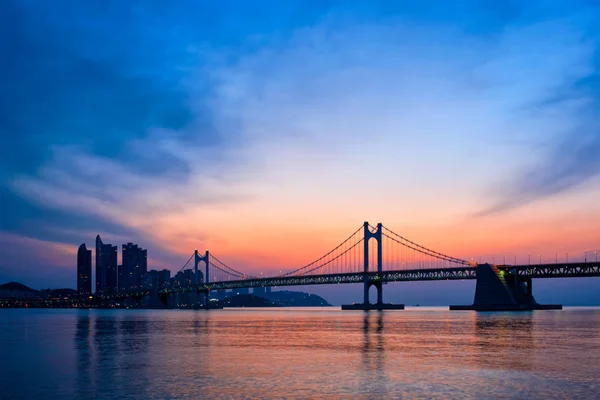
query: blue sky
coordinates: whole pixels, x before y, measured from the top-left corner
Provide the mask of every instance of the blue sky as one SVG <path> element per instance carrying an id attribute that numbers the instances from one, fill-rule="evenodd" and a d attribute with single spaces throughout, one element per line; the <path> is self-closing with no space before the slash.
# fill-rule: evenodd
<path id="1" fill-rule="evenodd" d="M 583 257 L 583 251 L 599 250 L 600 227 L 600 150 L 599 7 L 594 1 L 430 1 L 376 2 L 294 1 L 217 2 L 197 1 L 7 1 L 0 4 L 0 50 L 4 56 L 0 71 L 0 281 L 17 280 L 35 286 L 75 286 L 75 248 L 101 234 L 107 243 L 136 241 L 149 249 L 150 267 L 178 269 L 193 249 L 208 247 L 237 266 L 251 270 L 301 265 L 322 253 L 364 220 L 385 223 L 415 240 L 460 257 L 567 253 Z M 558 293 L 574 294 L 578 284 L 560 281 Z M 449 285 L 448 298 L 463 293 L 461 287 Z M 592 286 L 583 298 L 600 303 Z"/>

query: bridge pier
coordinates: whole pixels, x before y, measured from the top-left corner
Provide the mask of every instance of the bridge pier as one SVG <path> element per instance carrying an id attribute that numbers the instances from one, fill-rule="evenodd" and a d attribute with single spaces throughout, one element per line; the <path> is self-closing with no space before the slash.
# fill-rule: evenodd
<path id="1" fill-rule="evenodd" d="M 383 245 L 382 234 L 382 224 L 378 222 L 376 232 L 371 232 L 368 222 L 364 222 L 363 228 L 364 236 L 364 275 L 363 273 L 364 300 L 362 304 L 355 303 L 350 305 L 342 305 L 342 310 L 404 310 L 404 304 L 387 304 L 383 303 L 383 286 L 382 276 L 378 275 L 374 278 L 370 278 L 369 271 L 370 264 L 369 261 L 369 240 L 374 238 L 377 242 L 377 271 L 380 275 L 383 271 L 382 252 Z M 371 304 L 369 300 L 369 290 L 371 286 L 375 286 L 377 290 L 377 303 Z"/>
<path id="2" fill-rule="evenodd" d="M 562 309 L 562 305 L 553 304 L 547 305 L 538 304 L 532 294 L 532 278 L 520 278 L 516 269 L 507 272 L 499 270 L 495 265 L 487 264 L 478 264 L 476 272 L 476 278 L 477 280 L 474 301 L 472 305 L 451 305 L 450 310 L 500 311 L 521 311 L 544 310 L 553 310 Z"/>

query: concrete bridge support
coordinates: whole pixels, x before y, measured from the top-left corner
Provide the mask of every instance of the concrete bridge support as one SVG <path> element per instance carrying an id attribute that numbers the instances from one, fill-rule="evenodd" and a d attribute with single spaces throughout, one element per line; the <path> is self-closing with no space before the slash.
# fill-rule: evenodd
<path id="1" fill-rule="evenodd" d="M 537 303 L 532 293 L 532 282 L 531 278 L 520 279 L 515 268 L 510 272 L 499 271 L 495 265 L 487 264 L 481 264 L 477 266 L 476 275 L 477 280 L 474 301 L 472 305 L 461 306 L 459 305 L 451 305 L 450 310 L 500 311 L 516 311 L 549 310 L 562 309 L 562 305 L 542 305 Z"/>

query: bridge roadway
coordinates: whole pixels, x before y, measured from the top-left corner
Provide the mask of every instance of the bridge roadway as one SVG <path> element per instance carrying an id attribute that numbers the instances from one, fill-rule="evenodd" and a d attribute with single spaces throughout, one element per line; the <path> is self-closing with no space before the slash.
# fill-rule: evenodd
<path id="1" fill-rule="evenodd" d="M 162 289 L 161 293 L 173 293 L 195 291 L 201 292 L 228 289 L 276 286 L 293 286 L 331 284 L 364 283 L 365 272 L 297 276 L 289 276 L 266 278 L 252 278 L 244 280 L 237 280 L 200 284 L 198 288 L 190 287 Z M 600 277 L 600 262 L 588 262 L 586 263 L 576 263 L 521 265 L 514 266 L 506 265 L 498 265 L 497 269 L 513 275 L 516 270 L 520 278 L 555 278 L 578 277 Z M 386 282 L 419 281 L 456 280 L 476 279 L 476 266 L 450 268 L 402 270 L 375 272 L 368 272 L 369 280 L 375 282 L 379 281 Z"/>

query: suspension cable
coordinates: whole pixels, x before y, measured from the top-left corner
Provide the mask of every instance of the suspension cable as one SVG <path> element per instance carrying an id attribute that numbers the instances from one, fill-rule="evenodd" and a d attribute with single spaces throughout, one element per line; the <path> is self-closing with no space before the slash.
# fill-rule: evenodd
<path id="1" fill-rule="evenodd" d="M 336 260 L 341 257 L 360 244 L 364 239 L 362 238 L 351 247 L 346 250 L 330 260 L 307 271 L 304 271 L 304 273 L 309 273 L 325 266 Z M 285 275 L 282 275 L 278 277 L 281 277 Z"/>
<path id="2" fill-rule="evenodd" d="M 466 261 L 453 258 L 442 255 L 435 255 L 423 250 L 401 242 L 398 240 L 382 232 L 382 235 L 395 242 L 403 246 L 407 247 L 420 253 L 426 255 L 439 259 L 450 262 L 465 265 L 468 263 Z M 418 246 L 421 247 L 423 246 Z"/>
<path id="3" fill-rule="evenodd" d="M 304 266 L 288 272 L 283 274 L 278 275 L 277 277 L 283 277 L 287 276 L 292 275 L 303 270 L 312 266 L 325 258 L 330 255 L 342 246 L 351 239 L 363 228 L 362 224 L 360 228 L 359 228 L 341 243 L 333 249 L 324 255 L 310 263 L 305 265 Z"/>
<path id="4" fill-rule="evenodd" d="M 453 260 L 457 263 L 466 264 L 467 261 L 450 256 L 440 253 L 420 245 L 398 234 L 384 226 L 382 226 L 385 230 L 416 247 L 424 250 L 434 257 L 439 256 L 447 260 Z M 412 247 L 407 245 L 403 243 L 397 242 L 408 247 Z"/>
<path id="5" fill-rule="evenodd" d="M 180 269 L 178 272 L 184 271 L 183 270 L 189 263 L 195 255 L 195 253 L 192 254 L 192 255 L 187 261 Z"/>
<path id="6" fill-rule="evenodd" d="M 234 273 L 231 272 L 219 267 L 219 266 L 211 262 L 209 262 L 209 265 L 218 270 L 228 275 L 233 275 L 237 277 L 242 278 L 247 277 L 247 275 L 240 274 Z"/>
<path id="7" fill-rule="evenodd" d="M 241 277 L 244 276 L 246 276 L 252 278 L 256 278 L 256 277 L 248 275 L 229 266 L 223 262 L 211 253 L 210 254 L 210 258 L 215 260 L 218 263 L 224 268 L 227 269 L 233 273 L 236 274 Z"/>

